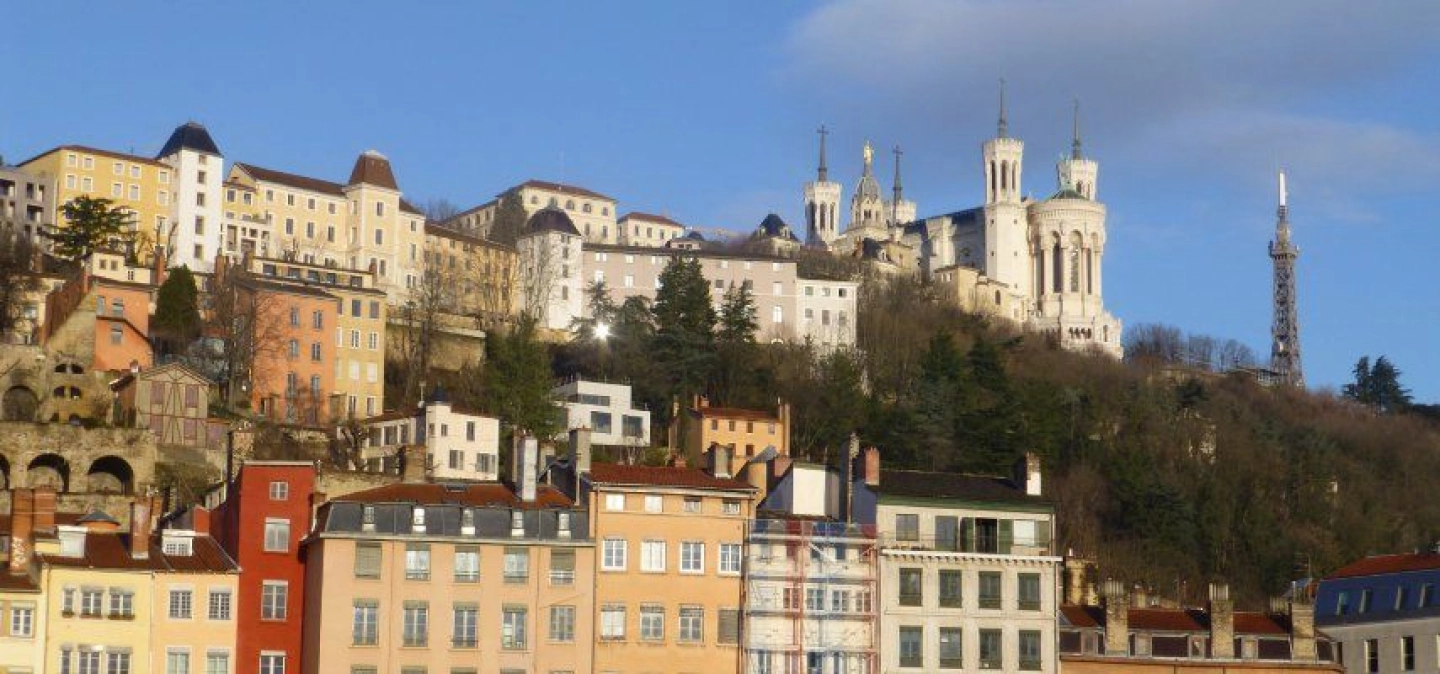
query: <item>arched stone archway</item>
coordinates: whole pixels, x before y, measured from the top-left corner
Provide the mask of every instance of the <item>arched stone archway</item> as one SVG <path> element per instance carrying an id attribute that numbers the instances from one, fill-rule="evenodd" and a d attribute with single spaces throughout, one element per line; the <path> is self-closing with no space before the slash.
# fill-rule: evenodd
<path id="1" fill-rule="evenodd" d="M 50 487 L 59 492 L 68 492 L 70 483 L 70 465 L 62 456 L 52 453 L 46 453 L 35 457 L 27 467 L 27 487 Z"/>
<path id="2" fill-rule="evenodd" d="M 24 386 L 17 385 L 8 389 L 0 400 L 0 420 L 9 421 L 21 421 L 32 422 L 36 420 L 36 416 L 39 406 L 39 399 L 32 390 Z"/>
<path id="3" fill-rule="evenodd" d="M 92 462 L 86 476 L 86 490 L 91 493 L 104 493 L 127 494 L 133 492 L 134 472 L 130 464 L 123 459 L 112 455 L 108 455 L 99 458 Z"/>

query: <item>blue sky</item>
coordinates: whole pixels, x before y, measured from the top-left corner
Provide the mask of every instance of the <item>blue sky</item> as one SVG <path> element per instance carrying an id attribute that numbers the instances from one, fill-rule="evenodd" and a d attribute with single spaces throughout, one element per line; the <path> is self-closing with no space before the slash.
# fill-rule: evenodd
<path id="1" fill-rule="evenodd" d="M 859 174 L 861 143 L 905 146 L 905 189 L 924 215 L 967 207 L 980 201 L 979 144 L 994 132 L 996 81 L 1010 82 L 1011 132 L 1028 143 L 1023 189 L 1039 197 L 1054 191 L 1053 159 L 1068 149 L 1070 100 L 1081 99 L 1086 151 L 1101 163 L 1099 191 L 1110 212 L 1105 281 L 1107 306 L 1127 323 L 1162 322 L 1243 342 L 1268 355 L 1269 262 L 1264 249 L 1273 229 L 1276 167 L 1287 167 L 1299 261 L 1302 343 L 1311 385 L 1338 387 L 1359 355 L 1389 355 L 1420 400 L 1440 401 L 1440 359 L 1427 344 L 1440 332 L 1440 305 L 1432 276 L 1440 234 L 1429 207 L 1440 181 L 1440 2 L 1392 0 L 1382 3 L 1122 0 L 1013 2 L 998 0 L 841 0 L 829 3 L 772 2 L 490 3 L 305 2 L 190 3 L 27 3 L 5 9 L 8 39 L 0 42 L 0 62 L 10 63 L 6 103 L 0 106 L 0 153 L 13 162 L 58 144 L 81 143 L 151 155 L 177 123 L 193 118 L 208 125 L 228 159 L 343 181 L 357 152 L 374 147 L 390 156 L 404 191 L 418 202 L 443 197 L 465 208 L 529 177 L 577 183 L 619 198 L 622 210 L 662 211 L 690 224 L 748 230 L 773 210 L 798 225 L 800 185 L 813 175 L 816 125 L 831 126 L 831 172 L 850 192 Z M 879 170 L 888 189 L 889 155 L 881 151 Z"/>

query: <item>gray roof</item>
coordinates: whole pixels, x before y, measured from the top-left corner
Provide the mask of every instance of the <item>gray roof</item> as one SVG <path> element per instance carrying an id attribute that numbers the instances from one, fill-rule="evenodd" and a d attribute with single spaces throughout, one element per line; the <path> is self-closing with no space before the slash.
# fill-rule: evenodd
<path id="1" fill-rule="evenodd" d="M 753 236 L 757 238 L 767 237 L 772 238 L 778 238 L 790 241 L 794 241 L 798 242 L 799 240 L 793 233 L 789 225 L 782 220 L 778 215 L 771 213 L 766 216 L 758 227 Z"/>
<path id="2" fill-rule="evenodd" d="M 190 121 L 176 128 L 159 153 L 156 158 L 171 156 L 183 149 L 220 156 L 221 152 L 204 126 L 194 121 Z"/>
<path id="3" fill-rule="evenodd" d="M 554 207 L 548 207 L 538 211 L 529 218 L 526 227 L 528 232 L 538 233 L 548 231 L 553 231 L 574 236 L 581 235 L 571 219 L 564 211 Z"/>

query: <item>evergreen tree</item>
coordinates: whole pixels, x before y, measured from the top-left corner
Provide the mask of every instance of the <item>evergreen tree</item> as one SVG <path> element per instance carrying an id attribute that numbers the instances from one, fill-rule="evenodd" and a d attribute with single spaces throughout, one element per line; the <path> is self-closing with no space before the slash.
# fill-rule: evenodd
<path id="1" fill-rule="evenodd" d="M 755 333 L 758 328 L 757 312 L 750 289 L 743 284 L 738 286 L 732 285 L 724 295 L 718 318 L 716 345 L 717 353 L 715 373 L 710 391 L 713 397 L 722 404 L 741 405 L 758 404 L 765 396 L 754 391 L 757 371 L 757 349 Z"/>
<path id="2" fill-rule="evenodd" d="M 85 262 L 97 249 L 117 247 L 128 249 L 135 239 L 133 214 L 128 210 L 114 206 L 110 199 L 79 196 L 64 205 L 62 209 L 67 225 L 49 227 L 42 235 L 53 241 L 53 253 L 59 258 L 74 262 Z"/>
<path id="3" fill-rule="evenodd" d="M 528 222 L 528 216 L 518 190 L 505 193 L 500 198 L 496 210 L 495 217 L 491 225 L 488 238 L 493 241 L 509 245 L 514 245 Z"/>
<path id="4" fill-rule="evenodd" d="M 483 395 L 487 410 L 500 417 L 507 437 L 513 439 L 516 433 L 526 431 L 538 438 L 549 438 L 561 430 L 560 415 L 551 395 L 552 379 L 549 355 L 545 346 L 537 339 L 534 320 L 522 318 L 512 330 L 495 336 L 488 344 Z"/>
<path id="5" fill-rule="evenodd" d="M 716 313 L 711 303 L 709 282 L 705 279 L 698 258 L 678 256 L 671 259 L 659 276 L 660 286 L 651 309 L 655 327 L 653 357 L 666 384 L 664 393 L 666 398 L 678 397 L 682 404 L 688 404 L 690 397 L 701 392 L 712 374 L 715 363 L 715 337 Z"/>
<path id="6" fill-rule="evenodd" d="M 169 275 L 157 290 L 156 311 L 153 324 L 158 333 L 182 347 L 188 344 L 198 336 L 201 323 L 201 319 L 198 308 L 198 293 L 193 275 L 186 265 L 170 270 Z"/>
<path id="7" fill-rule="evenodd" d="M 1353 370 L 1354 381 L 1341 389 L 1343 395 L 1363 404 L 1368 405 L 1383 413 L 1393 413 L 1406 411 L 1412 403 L 1410 391 L 1400 384 L 1400 371 L 1384 356 L 1380 356 L 1371 364 L 1368 356 L 1361 356 Z"/>

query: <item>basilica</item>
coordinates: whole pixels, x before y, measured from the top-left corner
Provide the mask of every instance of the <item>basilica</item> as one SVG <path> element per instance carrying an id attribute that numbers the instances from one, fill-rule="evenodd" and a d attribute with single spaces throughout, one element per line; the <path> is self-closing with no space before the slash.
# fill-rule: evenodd
<path id="1" fill-rule="evenodd" d="M 838 227 L 843 187 L 829 180 L 825 147 L 826 129 L 820 129 L 820 158 L 817 179 L 806 184 L 803 191 L 808 245 L 864 259 L 884 272 L 921 274 L 949 294 L 965 309 L 1002 318 L 1054 339 L 1067 348 L 1098 351 L 1121 357 L 1121 323 L 1104 308 L 1102 287 L 1106 208 L 1097 198 L 1098 163 L 1082 153 L 1077 105 L 1071 154 L 1057 162 L 1057 188 L 1050 196 L 1038 199 L 1022 194 L 1023 141 L 1009 135 L 1003 95 L 997 134 L 982 145 L 981 166 L 985 199 L 981 206 L 919 218 L 915 202 L 904 199 L 900 174 L 900 149 L 895 149 L 895 178 L 890 198 L 884 198 L 874 174 L 873 147 L 865 144 L 863 173 L 850 200 L 849 218 L 843 231 Z"/>

